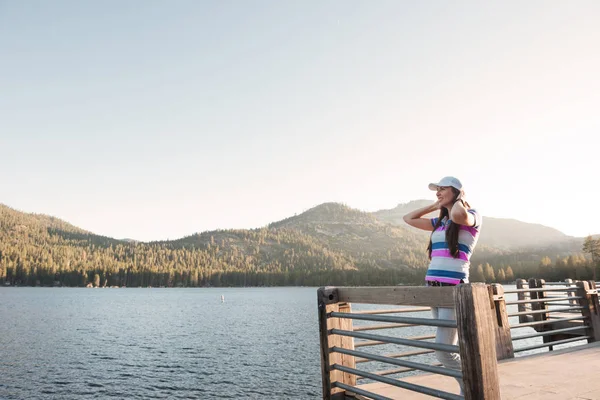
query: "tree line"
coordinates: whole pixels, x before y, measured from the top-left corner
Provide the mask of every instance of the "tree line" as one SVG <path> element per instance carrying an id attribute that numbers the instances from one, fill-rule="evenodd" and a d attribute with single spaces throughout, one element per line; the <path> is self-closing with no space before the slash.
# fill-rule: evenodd
<path id="1" fill-rule="evenodd" d="M 51 286 L 148 287 L 261 286 L 293 286 L 422 284 L 428 264 L 424 241 L 417 236 L 406 237 L 401 230 L 387 225 L 366 228 L 361 225 L 355 225 L 347 236 L 335 235 L 328 241 L 297 229 L 270 227 L 252 230 L 225 230 L 193 235 L 174 241 L 143 243 L 122 241 L 91 234 L 52 217 L 21 213 L 0 205 L 0 285 Z M 530 255 L 501 254 L 483 249 L 482 257 L 471 265 L 471 281 L 492 282 L 510 282 L 517 278 L 535 276 L 549 280 L 574 279 L 591 279 L 600 261 L 600 240 L 589 237 L 585 242 L 581 254 L 543 258 L 533 262 Z M 370 242 L 356 240 L 373 234 Z"/>

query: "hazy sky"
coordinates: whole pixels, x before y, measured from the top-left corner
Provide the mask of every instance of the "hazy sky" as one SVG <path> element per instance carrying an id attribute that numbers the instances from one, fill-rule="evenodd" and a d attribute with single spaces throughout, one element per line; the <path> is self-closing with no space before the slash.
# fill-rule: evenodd
<path id="1" fill-rule="evenodd" d="M 575 237 L 599 232 L 600 66 L 600 1 L 524 1 L 470 2 L 377 0 L 227 1 L 84 1 L 0 0 L 0 121 L 1 171 L 0 202 L 19 210 L 54 215 L 97 234 L 143 240 L 171 239 L 216 228 L 255 228 L 300 212 L 324 202 L 335 201 L 366 211 L 388 208 L 417 198 L 434 198 L 426 184 L 450 174 L 464 181 L 469 202 L 487 216 L 507 217 L 549 225 Z"/>

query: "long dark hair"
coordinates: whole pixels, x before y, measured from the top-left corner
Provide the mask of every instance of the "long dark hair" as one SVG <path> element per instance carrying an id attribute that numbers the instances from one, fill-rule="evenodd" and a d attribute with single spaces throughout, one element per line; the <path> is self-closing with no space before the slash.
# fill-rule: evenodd
<path id="1" fill-rule="evenodd" d="M 459 255 L 459 244 L 458 240 L 459 236 L 460 225 L 451 221 L 445 233 L 445 238 L 449 248 L 451 255 L 456 259 Z M 432 235 L 442 224 L 445 217 L 449 219 L 449 210 L 445 207 L 441 207 L 438 219 L 433 229 Z M 456 200 L 460 194 L 460 191 L 451 186 L 451 188 L 454 194 L 453 201 L 453 205 Z M 429 244 L 427 250 L 429 255 L 429 259 L 431 259 L 432 249 L 432 241 L 430 236 Z M 463 203 L 468 209 L 469 207 L 468 203 L 464 202 Z"/>

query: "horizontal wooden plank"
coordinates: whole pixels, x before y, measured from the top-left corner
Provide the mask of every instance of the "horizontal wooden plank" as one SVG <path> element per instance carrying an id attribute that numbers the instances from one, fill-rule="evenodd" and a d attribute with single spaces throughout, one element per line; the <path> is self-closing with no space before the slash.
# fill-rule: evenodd
<path id="1" fill-rule="evenodd" d="M 338 287 L 338 298 L 340 302 L 372 304 L 403 305 L 438 307 L 454 307 L 453 292 L 455 287 L 427 287 L 400 286 L 396 287 Z"/>

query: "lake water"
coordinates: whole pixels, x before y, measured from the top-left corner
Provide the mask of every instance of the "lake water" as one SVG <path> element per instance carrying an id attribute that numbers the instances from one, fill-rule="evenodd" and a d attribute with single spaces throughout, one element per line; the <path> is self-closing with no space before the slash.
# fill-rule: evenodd
<path id="1" fill-rule="evenodd" d="M 316 293 L 316 288 L 143 289 L 14 288 L 1 288 L 0 293 L 0 399 L 84 399 L 101 398 L 178 399 L 243 398 L 318 398 L 321 394 Z M 221 304 L 220 295 L 226 299 Z"/>
<path id="2" fill-rule="evenodd" d="M 229 398 L 266 399 L 317 399 L 321 397 L 321 385 L 316 298 L 316 288 L 242 288 L 160 289 L 0 288 L 0 399 L 93 399 L 97 398 L 144 399 L 225 399 Z M 430 326 L 368 332 L 402 337 L 435 333 Z M 380 354 L 407 351 L 400 346 L 386 345 L 359 349 Z M 519 341 L 518 348 L 541 342 L 541 338 Z M 431 354 L 414 357 L 412 361 L 435 362 Z M 378 368 L 377 363 L 360 364 L 360 369 L 371 370 Z M 532 328 L 523 328 L 518 334 L 532 333 Z M 357 305 L 354 309 L 374 308 Z M 415 316 L 431 317 L 427 312 Z M 511 324 L 517 323 L 516 318 L 511 318 Z"/>

